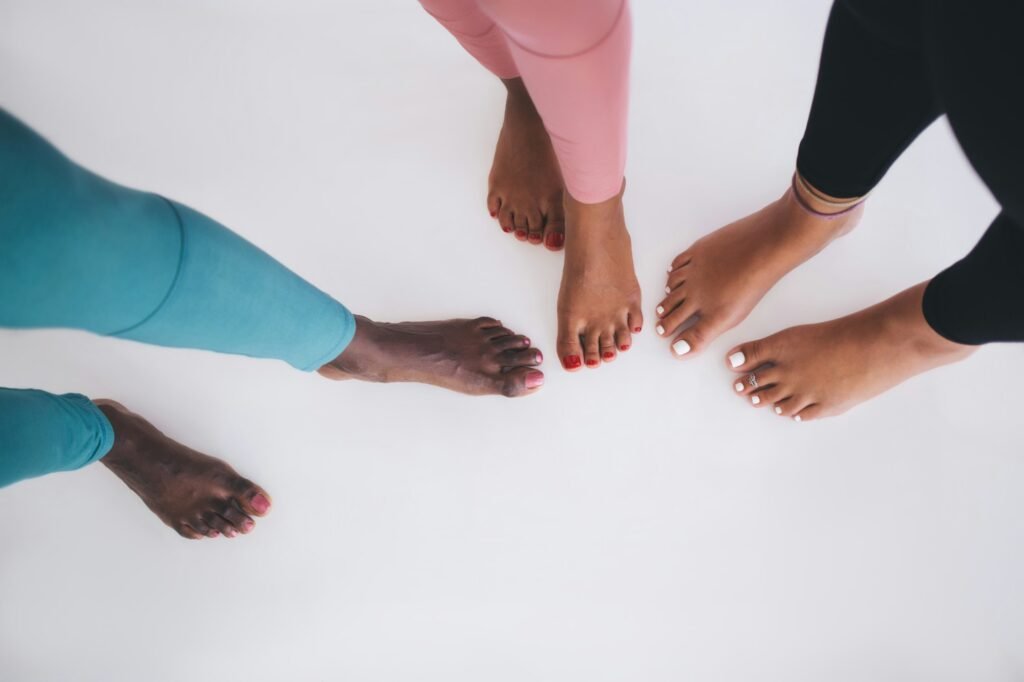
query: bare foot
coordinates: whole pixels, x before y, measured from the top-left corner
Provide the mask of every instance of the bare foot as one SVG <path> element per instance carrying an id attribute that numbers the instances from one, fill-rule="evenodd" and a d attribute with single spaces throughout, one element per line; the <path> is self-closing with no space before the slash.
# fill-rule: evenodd
<path id="1" fill-rule="evenodd" d="M 564 243 L 563 181 L 549 136 L 522 80 L 521 78 L 502 80 L 507 89 L 505 115 L 489 177 L 488 210 L 506 233 L 514 233 L 517 239 L 535 244 L 543 243 L 551 250 L 560 250 Z"/>
<path id="2" fill-rule="evenodd" d="M 863 213 L 862 203 L 851 210 L 827 217 L 815 214 L 803 207 L 793 192 L 800 191 L 805 204 L 822 213 L 833 213 L 834 208 L 795 185 L 778 200 L 753 214 L 704 236 L 675 258 L 669 271 L 665 297 L 655 309 L 659 320 L 656 332 L 664 337 L 679 331 L 670 346 L 676 357 L 692 357 L 700 353 L 712 341 L 744 320 L 763 297 L 784 275 L 816 254 L 834 239 L 853 229 Z"/>
<path id="3" fill-rule="evenodd" d="M 264 516 L 270 509 L 270 496 L 260 487 L 242 477 L 227 463 L 191 449 L 167 437 L 139 415 L 132 413 L 114 400 L 95 400 L 96 404 L 112 424 L 115 436 L 114 447 L 100 460 L 140 497 L 147 506 L 167 525 L 184 537 L 194 539 L 223 535 L 229 537 L 250 532 L 255 524 L 252 516 Z"/>
<path id="4" fill-rule="evenodd" d="M 628 350 L 632 344 L 631 333 L 640 331 L 643 323 L 640 307 L 641 295 L 634 269 L 630 236 L 626 228 L 621 194 L 599 204 L 581 204 L 566 193 L 565 207 L 568 230 L 563 274 L 558 299 L 558 332 L 557 349 L 564 368 L 572 372 L 584 364 L 592 368 L 615 359 L 618 351 Z"/>
<path id="5" fill-rule="evenodd" d="M 544 374 L 535 368 L 543 362 L 542 352 L 531 347 L 529 338 L 514 333 L 492 318 L 465 319 L 434 322 L 378 323 L 357 315 L 356 333 L 352 341 L 342 354 L 318 371 L 324 376 L 333 379 L 355 379 L 377 382 L 413 382 L 429 384 L 471 395 L 497 394 L 514 397 L 530 394 L 544 384 Z"/>
<path id="6" fill-rule="evenodd" d="M 891 388 L 913 376 L 936 367 L 963 359 L 974 351 L 976 347 L 954 343 L 938 335 L 926 322 L 921 308 L 926 283 L 911 288 L 879 304 L 848 316 L 824 323 L 790 328 L 761 340 L 742 344 L 731 350 L 726 363 L 739 375 L 733 389 L 756 407 L 771 406 L 776 414 L 802 421 L 837 415 Z"/>

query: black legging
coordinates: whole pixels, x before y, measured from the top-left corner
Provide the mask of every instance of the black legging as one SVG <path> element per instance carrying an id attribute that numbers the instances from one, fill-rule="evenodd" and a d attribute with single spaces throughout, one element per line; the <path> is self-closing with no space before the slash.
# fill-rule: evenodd
<path id="1" fill-rule="evenodd" d="M 866 194 L 921 131 L 944 112 L 971 163 L 1003 208 L 978 244 L 967 256 L 935 277 L 926 288 L 923 305 L 925 319 L 942 337 L 965 344 L 1024 340 L 1024 6 L 1022 0 L 836 0 L 826 30 L 815 94 L 796 166 L 801 175 L 815 187 L 834 197 L 857 197 Z"/>

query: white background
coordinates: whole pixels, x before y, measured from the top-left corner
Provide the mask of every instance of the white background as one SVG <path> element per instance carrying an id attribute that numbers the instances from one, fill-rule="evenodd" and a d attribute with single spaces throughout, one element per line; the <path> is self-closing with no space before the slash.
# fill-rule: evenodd
<path id="1" fill-rule="evenodd" d="M 117 398 L 178 439 L 230 461 L 273 493 L 276 507 L 251 536 L 229 541 L 186 542 L 167 529 L 102 465 L 0 490 L 0 678 L 6 682 L 346 680 L 350 681 L 1019 680 L 1023 674 L 1024 466 L 1019 433 L 1024 356 L 1018 346 L 987 347 L 966 362 L 921 376 L 839 419 L 799 425 L 751 408 L 735 396 L 721 356 L 735 342 L 857 310 L 934 274 L 969 250 L 998 209 L 941 121 L 923 135 L 879 186 L 860 228 L 781 283 L 746 322 L 693 361 L 677 362 L 649 329 L 615 365 L 567 376 L 554 362 L 555 304 L 561 257 L 502 235 L 484 209 L 485 181 L 504 103 L 500 86 L 412 1 L 7 0 L 0 8 L 0 103 L 87 166 L 124 183 L 161 192 L 212 214 L 363 314 L 391 320 L 491 314 L 531 336 L 549 356 L 547 386 L 528 400 L 472 399 L 417 385 L 334 384 L 279 363 L 152 347 L 65 331 L 0 333 L 0 384 Z M 699 235 L 762 206 L 785 190 L 811 97 L 828 2 L 714 2 L 637 1 L 627 212 L 648 313 L 658 301 L 667 263 Z"/>

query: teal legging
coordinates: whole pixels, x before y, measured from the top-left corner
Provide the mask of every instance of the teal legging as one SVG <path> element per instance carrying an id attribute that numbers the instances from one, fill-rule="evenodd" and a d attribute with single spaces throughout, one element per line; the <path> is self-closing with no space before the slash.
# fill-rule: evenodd
<path id="1" fill-rule="evenodd" d="M 0 108 L 0 326 L 18 328 L 66 327 L 159 345 L 203 349 L 285 361 L 303 371 L 313 371 L 341 354 L 355 333 L 355 319 L 345 307 L 224 226 L 183 205 L 151 193 L 137 191 L 112 183 L 78 166 L 25 125 Z M 0 389 L 0 486 L 54 471 L 76 469 L 101 457 L 112 447 L 112 428 L 102 413 L 83 396 Z"/>

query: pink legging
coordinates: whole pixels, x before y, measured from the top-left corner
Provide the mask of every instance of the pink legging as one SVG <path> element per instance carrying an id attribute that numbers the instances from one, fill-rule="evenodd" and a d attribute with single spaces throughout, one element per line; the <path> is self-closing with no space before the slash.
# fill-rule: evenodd
<path id="1" fill-rule="evenodd" d="M 423 7 L 453 34 L 463 47 L 491 72 L 503 79 L 521 77 L 542 119 L 553 144 L 569 194 L 580 203 L 597 203 L 618 195 L 622 187 L 626 153 L 629 66 L 631 47 L 631 24 L 628 0 L 420 0 Z"/>

